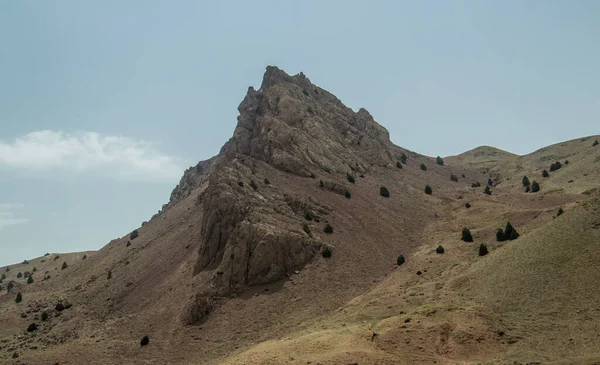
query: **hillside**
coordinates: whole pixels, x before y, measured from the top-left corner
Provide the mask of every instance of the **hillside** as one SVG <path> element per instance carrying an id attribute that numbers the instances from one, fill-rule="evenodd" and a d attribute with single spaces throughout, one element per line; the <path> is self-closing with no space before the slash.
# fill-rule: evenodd
<path id="1" fill-rule="evenodd" d="M 137 237 L 128 233 L 94 253 L 53 256 L 31 260 L 28 265 L 13 265 L 6 274 L 36 266 L 33 284 L 7 275 L 0 292 L 0 362 L 19 364 L 167 364 L 323 364 L 474 363 L 599 362 L 598 318 L 594 245 L 599 237 L 597 182 L 600 175 L 600 146 L 592 146 L 595 137 L 550 146 L 523 157 L 485 146 L 445 160 L 444 164 L 392 144 L 387 131 L 364 109 L 354 112 L 328 91 L 316 86 L 303 74 L 292 76 L 275 67 L 268 67 L 258 91 L 251 87 L 238 109 L 240 114 L 233 136 L 216 156 L 188 169 L 160 212 L 136 229 Z M 522 236 L 514 241 L 495 242 L 496 231 L 510 221 Z M 521 181 L 524 174 L 540 183 L 540 192 L 525 194 Z M 543 179 L 541 171 L 555 161 L 563 161 L 563 166 Z M 460 241 L 462 227 L 469 227 L 474 237 L 472 244 Z M 480 258 L 477 254 L 480 243 L 487 243 L 490 253 Z M 490 195 L 482 193 L 490 177 L 493 181 Z M 147 334 L 151 343 L 141 348 L 139 340 Z M 72 304 L 68 309 L 56 310 L 58 302 Z M 4 286 L 11 281 L 18 283 L 9 293 Z M 398 267 L 397 256 L 404 255 L 406 263 Z M 434 253 L 439 244 L 445 248 L 445 254 Z M 25 331 L 32 322 L 38 327 L 34 332 Z M 16 293 L 22 293 L 23 301 L 15 303 Z M 561 206 L 565 214 L 553 218 Z M 41 280 L 47 270 L 52 277 Z M 428 184 L 433 194 L 423 192 Z"/>

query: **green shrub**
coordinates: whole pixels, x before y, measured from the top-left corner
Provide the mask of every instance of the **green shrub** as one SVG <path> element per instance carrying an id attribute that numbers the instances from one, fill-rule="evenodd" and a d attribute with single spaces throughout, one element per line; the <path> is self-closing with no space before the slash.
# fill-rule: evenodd
<path id="1" fill-rule="evenodd" d="M 479 182 L 478 181 L 474 183 L 472 183 L 471 187 L 474 188 L 480 187 L 481 186 Z"/>
<path id="2" fill-rule="evenodd" d="M 558 161 L 556 161 L 556 162 L 550 165 L 550 172 L 556 171 L 557 170 L 561 168 L 562 166 L 562 164 Z"/>
<path id="3" fill-rule="evenodd" d="M 490 178 L 488 178 L 488 186 L 494 186 L 493 180 Z"/>
<path id="4" fill-rule="evenodd" d="M 402 163 L 399 161 L 396 162 L 396 167 L 402 169 L 403 167 L 402 168 Z"/>
<path id="5" fill-rule="evenodd" d="M 34 282 L 34 280 L 32 276 L 29 276 L 27 282 L 27 284 L 30 284 Z"/>
<path id="6" fill-rule="evenodd" d="M 504 231 L 505 238 L 508 240 L 513 240 L 518 238 L 519 236 L 518 232 L 514 229 L 512 225 L 508 222 L 506 227 Z"/>
<path id="7" fill-rule="evenodd" d="M 525 192 L 528 193 L 531 191 L 530 185 L 529 187 L 528 185 L 525 189 Z"/>
<path id="8" fill-rule="evenodd" d="M 240 187 L 244 187 L 244 183 L 241 181 L 239 181 L 238 184 Z"/>
<path id="9" fill-rule="evenodd" d="M 5 272 L 9 272 L 10 271 L 10 267 L 6 267 L 6 268 Z"/>
<path id="10" fill-rule="evenodd" d="M 423 163 L 421 163 L 420 168 L 421 170 L 426 171 L 427 169 L 426 165 Z"/>
<path id="11" fill-rule="evenodd" d="M 524 176 L 522 180 L 522 185 L 526 187 L 530 186 L 530 182 L 527 176 Z"/>
<path id="12" fill-rule="evenodd" d="M 535 193 L 539 191 L 540 191 L 540 187 L 538 183 L 535 181 L 533 181 L 531 187 L 531 192 Z"/>
<path id="13" fill-rule="evenodd" d="M 112 277 L 112 272 L 110 269 L 107 273 L 107 280 L 110 280 Z"/>
<path id="14" fill-rule="evenodd" d="M 22 294 L 19 292 L 16 297 L 15 300 L 15 302 L 18 303 L 16 304 L 21 303 L 22 299 Z"/>
<path id="15" fill-rule="evenodd" d="M 333 233 L 333 228 L 328 222 L 324 228 L 324 233 L 331 234 Z"/>
<path id="16" fill-rule="evenodd" d="M 61 269 L 62 270 L 66 269 L 68 266 L 66 262 L 63 262 Z"/>
<path id="17" fill-rule="evenodd" d="M 30 276 L 30 272 L 27 271 L 23 273 L 23 277 L 26 278 Z"/>
<path id="18" fill-rule="evenodd" d="M 450 176 L 450 180 L 456 182 L 458 182 L 458 177 L 456 175 L 452 174 Z"/>
<path id="19" fill-rule="evenodd" d="M 27 332 L 33 332 L 37 330 L 37 325 L 34 323 L 33 323 L 29 325 L 27 329 Z"/>
<path id="20" fill-rule="evenodd" d="M 7 292 L 10 292 L 14 287 L 14 282 L 10 281 L 7 286 Z"/>
<path id="21" fill-rule="evenodd" d="M 322 253 L 322 257 L 326 258 L 330 258 L 332 255 L 332 251 L 328 246 L 324 246 L 324 247 L 321 252 Z"/>
<path id="22" fill-rule="evenodd" d="M 465 206 L 468 210 L 471 206 L 470 203 L 467 202 L 465 205 Z"/>
<path id="23" fill-rule="evenodd" d="M 425 193 L 429 195 L 433 194 L 432 193 L 432 188 L 428 185 L 427 184 L 424 190 Z"/>
<path id="24" fill-rule="evenodd" d="M 145 346 L 149 344 L 149 338 L 148 336 L 144 336 L 140 341 L 140 345 L 143 346 Z"/>
<path id="25" fill-rule="evenodd" d="M 488 195 L 491 195 L 492 193 L 491 188 L 490 190 L 489 186 L 486 186 L 484 190 L 484 193 Z"/>
<path id="26" fill-rule="evenodd" d="M 463 227 L 461 239 L 466 242 L 473 242 L 473 238 L 471 233 L 469 229 L 465 227 Z"/>
<path id="27" fill-rule="evenodd" d="M 345 195 L 346 198 L 350 199 L 351 197 L 351 193 L 347 190 L 346 190 L 344 195 Z"/>
<path id="28" fill-rule="evenodd" d="M 439 254 L 443 254 L 445 251 L 443 247 L 444 246 L 439 245 L 436 249 L 436 253 Z"/>
<path id="29" fill-rule="evenodd" d="M 6 275 L 7 274 L 3 273 L 2 274 L 0 277 L 0 281 L 2 281 L 6 279 Z"/>
<path id="30" fill-rule="evenodd" d="M 407 164 L 407 157 L 405 153 L 402 153 L 400 159 L 400 160 L 403 164 Z"/>
<path id="31" fill-rule="evenodd" d="M 139 235 L 138 230 L 136 229 L 134 230 L 130 233 L 130 240 L 132 240 L 138 237 Z M 56 258 L 55 259 L 56 261 Z"/>
<path id="32" fill-rule="evenodd" d="M 486 245 L 482 243 L 479 248 L 479 256 L 484 256 L 488 254 L 488 249 Z"/>
<path id="33" fill-rule="evenodd" d="M 403 255 L 399 255 L 397 258 L 397 265 L 399 266 L 405 263 L 405 257 Z"/>
<path id="34" fill-rule="evenodd" d="M 548 171 L 544 169 L 542 173 L 542 175 L 544 178 L 548 178 L 549 176 L 549 175 Z"/>
<path id="35" fill-rule="evenodd" d="M 348 173 L 347 174 L 347 179 L 350 183 L 354 184 L 355 183 L 355 179 L 354 176 Z"/>
<path id="36" fill-rule="evenodd" d="M 66 309 L 65 308 L 65 307 L 63 303 L 61 302 L 63 301 L 60 301 L 56 304 L 55 309 L 56 311 L 61 312 Z"/>
<path id="37" fill-rule="evenodd" d="M 600 142 L 596 139 L 592 145 L 594 147 L 598 145 L 599 143 L 600 145 Z"/>
<path id="38" fill-rule="evenodd" d="M 303 224 L 303 231 L 308 234 L 310 235 L 310 229 L 308 225 L 307 224 Z"/>
<path id="39" fill-rule="evenodd" d="M 19 279 L 23 277 L 23 274 L 20 272 L 19 271 L 16 277 Z"/>
<path id="40" fill-rule="evenodd" d="M 556 218 L 557 217 L 563 214 L 564 212 L 562 208 L 563 207 L 559 207 L 559 209 L 556 214 Z"/>
<path id="41" fill-rule="evenodd" d="M 269 185 L 271 184 L 268 178 L 265 177 L 264 179 L 264 183 L 265 185 Z"/>
<path id="42" fill-rule="evenodd" d="M 319 185 L 319 187 L 324 187 L 324 183 L 323 180 L 320 180 Z"/>
<path id="43" fill-rule="evenodd" d="M 258 185 L 253 181 L 251 181 L 249 185 L 256 191 L 258 189 Z"/>
<path id="44" fill-rule="evenodd" d="M 436 163 L 439 165 L 444 165 L 444 163 L 443 159 L 439 156 L 437 156 L 436 159 Z"/>
<path id="45" fill-rule="evenodd" d="M 29 261 L 27 260 L 25 260 L 21 263 L 24 265 L 28 265 L 29 263 Z"/>
<path id="46" fill-rule="evenodd" d="M 49 317 L 48 313 L 47 311 L 43 311 L 41 315 L 41 320 L 43 321 L 47 321 Z"/>
<path id="47" fill-rule="evenodd" d="M 565 165 L 568 165 L 569 163 L 568 159 L 567 161 L 566 159 L 564 162 Z"/>
<path id="48" fill-rule="evenodd" d="M 87 255 L 85 253 L 82 258 L 82 260 L 86 260 L 87 259 Z"/>
<path id="49" fill-rule="evenodd" d="M 131 242 L 129 240 L 126 244 L 126 247 L 130 247 L 131 246 Z"/>
<path id="50" fill-rule="evenodd" d="M 305 212 L 304 218 L 309 221 L 312 221 L 314 218 L 314 216 L 312 212 L 308 210 L 306 211 Z"/>
<path id="51" fill-rule="evenodd" d="M 496 233 L 496 238 L 498 242 L 506 241 L 506 237 L 504 231 L 502 229 L 498 229 L 498 231 Z"/>
<path id="52" fill-rule="evenodd" d="M 33 267 L 32 272 L 36 272 L 37 270 L 37 268 L 35 267 Z"/>
<path id="53" fill-rule="evenodd" d="M 58 255 L 56 255 L 53 260 L 55 261 L 61 257 Z M 137 231 L 136 234 L 137 236 Z"/>
<path id="54" fill-rule="evenodd" d="M 383 197 L 389 198 L 390 194 L 387 188 L 383 186 L 381 186 L 380 189 L 380 195 Z"/>

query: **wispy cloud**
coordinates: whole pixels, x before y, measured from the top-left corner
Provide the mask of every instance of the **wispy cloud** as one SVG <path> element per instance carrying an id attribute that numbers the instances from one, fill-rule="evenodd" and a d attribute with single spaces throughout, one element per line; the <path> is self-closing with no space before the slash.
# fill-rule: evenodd
<path id="1" fill-rule="evenodd" d="M 16 218 L 14 211 L 22 208 L 21 205 L 14 204 L 0 203 L 0 232 L 4 228 L 8 226 L 25 223 L 29 222 L 29 219 L 20 218 Z"/>
<path id="2" fill-rule="evenodd" d="M 74 134 L 45 130 L 29 133 L 10 142 L 0 141 L 0 165 L 36 170 L 59 169 L 74 172 L 78 172 L 95 170 L 103 175 L 120 179 L 130 179 L 161 182 L 170 181 L 175 181 L 182 175 L 183 170 L 175 161 L 173 157 L 158 152 L 151 143 L 120 136 L 108 136 L 93 132 Z"/>

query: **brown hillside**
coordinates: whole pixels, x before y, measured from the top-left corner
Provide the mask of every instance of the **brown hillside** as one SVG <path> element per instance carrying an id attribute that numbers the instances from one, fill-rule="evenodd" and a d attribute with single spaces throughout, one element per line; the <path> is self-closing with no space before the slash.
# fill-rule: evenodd
<path id="1" fill-rule="evenodd" d="M 16 289 L 0 291 L 0 362 L 20 364 L 290 364 L 491 363 L 546 361 L 591 361 L 599 356 L 593 280 L 596 270 L 589 262 L 597 237 L 595 187 L 600 149 L 587 142 L 570 141 L 521 157 L 488 147 L 447 159 L 443 166 L 432 159 L 392 145 L 387 132 L 364 108 L 355 113 L 330 93 L 312 84 L 302 73 L 293 77 L 274 67 L 268 67 L 259 90 L 251 88 L 239 107 L 238 126 L 218 155 L 187 170 L 159 214 L 137 229 L 139 236 L 132 239 L 128 233 L 80 261 L 81 254 L 66 255 L 68 267 L 61 271 L 62 260 L 39 262 L 33 284 L 18 284 L 24 301 L 15 304 Z M 516 240 L 496 243 L 494 234 L 510 220 L 522 236 Z M 540 193 L 524 193 L 521 183 L 523 173 L 540 182 Z M 543 180 L 540 172 L 555 160 L 568 158 L 570 162 Z M 470 228 L 475 240 L 472 244 L 459 241 L 463 226 Z M 477 257 L 477 247 L 488 242 L 489 256 Z M 494 181 L 491 196 L 482 193 L 490 175 Z M 73 304 L 68 310 L 56 311 L 57 302 Z M 147 334 L 151 343 L 141 348 L 139 340 Z M 395 260 L 402 254 L 408 262 L 399 267 Z M 330 259 L 321 256 L 325 247 L 333 251 Z M 442 255 L 433 251 L 440 243 L 447 251 Z M 554 220 L 553 216 L 560 206 L 566 213 Z M 37 331 L 25 332 L 30 323 L 37 323 Z M 51 272 L 51 278 L 42 281 L 42 270 Z M 380 187 L 387 187 L 389 197 L 380 196 Z M 407 155 L 407 164 L 398 164 L 403 152 Z M 426 184 L 433 189 L 431 196 L 424 193 Z M 327 223 L 333 227 L 333 233 L 324 233 Z M 534 347 L 543 343 L 543 357 Z M 557 312 L 564 304 L 569 313 Z M 572 292 L 566 283 L 578 286 Z M 591 303 L 578 309 L 576 303 Z M 40 318 L 45 310 L 50 319 Z"/>

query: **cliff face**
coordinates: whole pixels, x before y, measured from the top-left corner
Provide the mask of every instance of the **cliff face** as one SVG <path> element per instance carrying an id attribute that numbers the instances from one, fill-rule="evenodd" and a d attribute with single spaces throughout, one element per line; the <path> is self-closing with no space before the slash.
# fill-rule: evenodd
<path id="1" fill-rule="evenodd" d="M 213 274 L 212 290 L 221 295 L 229 294 L 244 286 L 270 283 L 305 265 L 321 247 L 320 238 L 301 229 L 305 212 L 327 212 L 326 208 L 319 207 L 319 202 L 296 201 L 277 187 L 264 186 L 263 177 L 257 176 L 257 169 L 263 171 L 273 169 L 303 177 L 315 177 L 324 173 L 364 173 L 374 166 L 385 166 L 395 162 L 394 154 L 397 149 L 390 141 L 388 131 L 376 122 L 365 109 L 354 112 L 332 94 L 313 84 L 301 73 L 292 77 L 276 67 L 268 66 L 260 90 L 250 87 L 246 96 L 239 106 L 238 124 L 231 139 L 225 144 L 218 155 L 187 170 L 163 210 L 167 209 L 188 196 L 196 189 L 204 185 L 206 189 L 199 199 L 203 212 L 201 243 L 195 273 L 210 270 Z"/>

